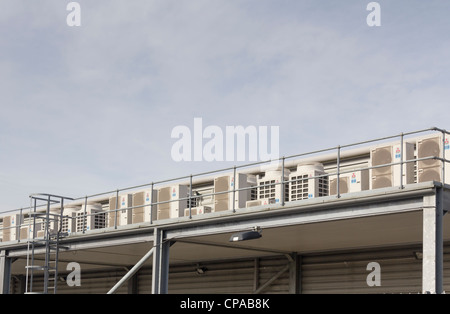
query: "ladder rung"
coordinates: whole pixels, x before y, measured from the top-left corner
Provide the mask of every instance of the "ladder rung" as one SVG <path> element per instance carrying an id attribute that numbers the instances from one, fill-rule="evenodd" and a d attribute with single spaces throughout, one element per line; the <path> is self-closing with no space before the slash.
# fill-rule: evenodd
<path id="1" fill-rule="evenodd" d="M 44 270 L 46 269 L 44 268 L 46 267 L 37 265 L 33 265 L 31 266 L 27 266 L 24 268 L 29 269 Z"/>
<path id="2" fill-rule="evenodd" d="M 30 269 L 41 270 L 45 270 L 46 268 L 45 266 L 37 265 L 28 265 L 30 266 L 25 266 L 25 268 Z M 54 271 L 58 269 L 55 267 L 50 267 L 49 265 L 48 270 L 50 271 Z"/>

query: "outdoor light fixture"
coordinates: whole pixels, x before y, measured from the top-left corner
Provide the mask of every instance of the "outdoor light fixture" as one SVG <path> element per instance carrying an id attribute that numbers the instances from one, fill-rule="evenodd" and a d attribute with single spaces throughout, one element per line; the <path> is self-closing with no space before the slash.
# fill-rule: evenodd
<path id="1" fill-rule="evenodd" d="M 416 252 L 418 251 L 414 252 L 414 255 L 417 260 L 422 260 L 423 258 L 423 253 L 421 252 Z"/>
<path id="2" fill-rule="evenodd" d="M 261 232 L 262 231 L 260 227 L 256 226 L 251 230 L 249 231 L 244 231 L 233 234 L 230 238 L 229 242 L 245 241 L 248 240 L 257 239 L 262 237 Z"/>
<path id="3" fill-rule="evenodd" d="M 205 267 L 198 267 L 196 270 L 197 274 L 202 275 L 200 274 L 204 274 L 207 270 L 207 268 Z"/>

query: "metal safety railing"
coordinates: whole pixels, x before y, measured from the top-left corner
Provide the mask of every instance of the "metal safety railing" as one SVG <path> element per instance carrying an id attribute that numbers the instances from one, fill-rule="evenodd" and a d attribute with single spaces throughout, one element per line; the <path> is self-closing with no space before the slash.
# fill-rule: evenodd
<path id="1" fill-rule="evenodd" d="M 189 219 L 192 219 L 192 201 L 197 198 L 214 197 L 220 195 L 232 193 L 232 205 L 229 209 L 234 213 L 241 208 L 236 206 L 236 193 L 253 189 L 281 185 L 281 196 L 279 204 L 282 207 L 286 206 L 286 201 L 290 202 L 289 196 L 285 195 L 285 186 L 301 179 L 285 179 L 285 170 L 293 167 L 299 162 L 313 158 L 332 160 L 337 170 L 306 178 L 310 180 L 322 178 L 327 179 L 331 176 L 336 176 L 336 194 L 328 197 L 341 198 L 342 187 L 340 185 L 340 177 L 348 173 L 360 171 L 369 171 L 384 167 L 399 166 L 399 188 L 403 189 L 405 185 L 404 180 L 404 165 L 425 161 L 435 160 L 441 162 L 440 173 L 440 182 L 445 185 L 445 166 L 450 160 L 445 159 L 448 148 L 448 136 L 450 132 L 436 127 L 411 132 L 403 133 L 350 144 L 337 146 L 289 156 L 284 156 L 277 159 L 256 162 L 200 173 L 148 183 L 81 197 L 73 199 L 73 204 L 84 205 L 84 210 L 82 215 L 77 218 L 83 218 L 82 233 L 86 232 L 86 222 L 89 217 L 100 215 L 114 215 L 114 226 L 108 226 L 105 220 L 105 227 L 111 227 L 115 229 L 118 227 L 118 211 L 131 210 L 150 206 L 149 223 L 154 224 L 153 214 L 156 206 L 174 202 L 187 201 L 187 209 L 189 209 Z M 377 143 L 383 143 L 388 140 L 399 141 L 401 149 L 398 162 L 392 162 L 379 165 L 369 165 L 358 168 L 344 169 L 348 167 L 342 162 L 355 155 L 353 151 L 364 146 L 361 154 L 370 156 L 371 146 L 366 145 Z M 164 187 L 174 182 L 187 185 L 188 191 L 185 196 L 179 195 L 177 199 L 162 201 L 156 201 L 152 200 L 150 204 L 140 204 L 119 209 L 119 197 L 122 192 L 133 191 L 139 192 L 143 188 L 148 188 L 152 195 L 159 188 Z M 424 133 L 430 133 L 441 137 L 441 156 L 415 157 L 411 159 L 405 159 L 403 146 L 407 139 L 405 138 Z M 281 170 L 281 178 L 280 182 L 236 188 L 237 173 L 262 173 L 265 169 L 275 168 Z M 203 178 L 207 176 L 217 176 L 225 174 L 233 178 L 233 188 L 226 191 L 207 193 L 199 195 L 194 195 L 194 187 L 197 183 L 193 180 L 213 180 L 213 177 Z M 88 202 L 105 202 L 112 196 L 116 197 L 115 209 L 110 208 L 97 213 L 87 213 Z M 22 208 L 2 213 L 19 213 L 23 224 L 22 212 L 28 208 Z M 8 227 L 2 226 L 1 231 L 18 227 L 14 226 Z M 76 219 L 76 217 L 66 217 L 70 219 Z M 329 154 L 324 156 L 325 152 Z"/>

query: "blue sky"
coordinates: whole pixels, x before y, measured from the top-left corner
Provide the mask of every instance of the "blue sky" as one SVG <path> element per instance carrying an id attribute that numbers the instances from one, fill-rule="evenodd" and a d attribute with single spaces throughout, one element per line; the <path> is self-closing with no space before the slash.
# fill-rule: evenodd
<path id="1" fill-rule="evenodd" d="M 78 1 L 81 7 L 81 27 L 69 27 L 66 23 L 68 1 L 44 0 L 33 2 L 21 0 L 0 0 L 0 211 L 28 206 L 28 194 L 39 192 L 76 197 L 229 166 L 234 163 L 200 162 L 176 162 L 171 159 L 172 129 L 179 125 L 193 126 L 194 117 L 201 117 L 205 126 L 280 126 L 280 154 L 289 155 L 434 126 L 446 128 L 450 94 L 449 2 L 405 0 L 378 1 L 381 7 L 381 27 L 369 27 L 366 22 L 368 1 L 242 0 L 140 0 Z"/>

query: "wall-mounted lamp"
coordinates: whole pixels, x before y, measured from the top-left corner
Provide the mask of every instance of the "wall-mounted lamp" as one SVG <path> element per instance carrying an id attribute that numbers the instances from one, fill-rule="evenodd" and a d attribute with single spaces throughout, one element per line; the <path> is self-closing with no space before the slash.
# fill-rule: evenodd
<path id="1" fill-rule="evenodd" d="M 414 255 L 417 260 L 422 260 L 423 258 L 423 253 L 421 252 L 416 251 L 415 253 L 414 251 Z"/>
<path id="2" fill-rule="evenodd" d="M 251 230 L 249 231 L 244 231 L 233 234 L 230 238 L 229 242 L 245 241 L 248 240 L 257 239 L 262 237 L 261 233 L 262 231 L 260 227 L 256 226 Z"/>
<path id="3" fill-rule="evenodd" d="M 197 267 L 196 271 L 198 275 L 199 274 L 200 275 L 205 274 L 208 269 L 205 267 Z"/>

